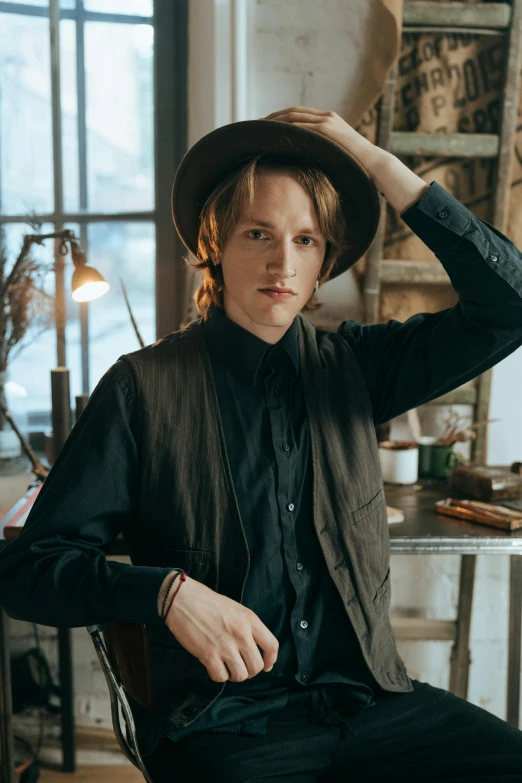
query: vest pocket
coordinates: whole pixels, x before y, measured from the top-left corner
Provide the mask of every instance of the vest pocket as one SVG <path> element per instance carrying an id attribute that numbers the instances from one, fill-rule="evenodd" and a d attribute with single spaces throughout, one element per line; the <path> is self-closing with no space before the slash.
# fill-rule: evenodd
<path id="1" fill-rule="evenodd" d="M 205 549 L 181 549 L 165 547 L 158 548 L 147 558 L 147 564 L 164 567 L 181 568 L 190 576 L 202 582 L 208 570 L 211 559 L 209 550 Z"/>
<path id="2" fill-rule="evenodd" d="M 382 486 L 375 495 L 364 506 L 350 512 L 351 516 L 354 543 L 356 548 L 357 560 L 356 572 L 359 578 L 368 602 L 372 601 L 376 609 L 388 589 L 389 551 L 389 536 L 384 498 L 384 490 Z"/>
<path id="3" fill-rule="evenodd" d="M 204 549 L 172 549 L 168 548 L 163 550 L 170 561 L 172 561 L 173 567 L 180 567 L 187 571 L 188 575 L 192 575 L 190 571 L 196 571 L 207 566 L 210 558 L 210 554 L 208 550 Z"/>
<path id="4" fill-rule="evenodd" d="M 375 496 L 367 503 L 360 508 L 353 511 L 351 511 L 353 525 L 356 526 L 364 520 L 378 508 L 384 502 L 384 492 L 382 486 Z"/>

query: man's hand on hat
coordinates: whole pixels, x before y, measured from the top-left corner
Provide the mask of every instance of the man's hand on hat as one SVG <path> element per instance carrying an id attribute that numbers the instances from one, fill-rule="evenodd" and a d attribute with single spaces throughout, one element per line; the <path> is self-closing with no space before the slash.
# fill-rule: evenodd
<path id="1" fill-rule="evenodd" d="M 293 107 L 274 112 L 261 119 L 287 122 L 320 133 L 341 145 L 359 161 L 369 171 L 378 164 L 384 150 L 376 146 L 359 133 L 335 112 L 331 111 L 326 111 L 305 107 Z"/>
<path id="2" fill-rule="evenodd" d="M 364 167 L 374 182 L 378 191 L 399 214 L 417 201 L 430 185 L 412 171 L 398 158 L 391 153 L 373 144 L 334 112 L 304 107 L 292 107 L 287 109 L 271 113 L 262 120 L 286 122 L 320 133 L 336 142 L 354 156 Z"/>

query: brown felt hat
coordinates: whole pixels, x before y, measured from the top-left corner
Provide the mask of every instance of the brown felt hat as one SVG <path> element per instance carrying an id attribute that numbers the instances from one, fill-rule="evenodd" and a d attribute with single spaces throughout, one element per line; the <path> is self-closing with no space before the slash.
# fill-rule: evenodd
<path id="1" fill-rule="evenodd" d="M 321 134 L 292 124 L 275 120 L 249 120 L 229 124 L 218 128 L 203 137 L 185 154 L 176 173 L 172 194 L 172 213 L 175 226 L 182 241 L 189 251 L 196 255 L 201 210 L 208 197 L 228 173 L 259 154 L 273 156 L 275 160 L 309 160 L 317 165 L 328 177 L 339 195 L 349 232 L 347 239 L 352 248 L 341 255 L 330 272 L 329 279 L 334 278 L 355 264 L 364 254 L 371 244 L 377 232 L 380 214 L 380 201 L 374 182 L 359 161 L 340 145 Z"/>

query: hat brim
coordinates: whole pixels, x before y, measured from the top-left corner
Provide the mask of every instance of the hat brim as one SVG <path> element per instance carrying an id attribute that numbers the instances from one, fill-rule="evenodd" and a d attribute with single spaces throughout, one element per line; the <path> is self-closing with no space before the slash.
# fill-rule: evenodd
<path id="1" fill-rule="evenodd" d="M 208 197 L 225 176 L 242 162 L 260 154 L 271 154 L 300 159 L 306 158 L 315 164 L 327 175 L 340 197 L 348 232 L 347 240 L 351 248 L 340 255 L 331 271 L 328 279 L 332 279 L 348 269 L 360 259 L 370 246 L 378 230 L 380 211 L 379 195 L 372 179 L 359 161 L 340 145 L 320 133 L 288 123 L 275 120 L 248 120 L 226 125 L 216 129 L 199 140 L 184 156 L 177 171 L 172 191 L 172 213 L 174 224 L 181 240 L 190 252 L 196 255 L 201 211 Z"/>

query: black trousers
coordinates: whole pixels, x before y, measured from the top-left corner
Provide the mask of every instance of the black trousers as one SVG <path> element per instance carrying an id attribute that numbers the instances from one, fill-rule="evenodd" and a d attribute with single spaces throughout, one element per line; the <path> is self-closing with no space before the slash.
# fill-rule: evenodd
<path id="1" fill-rule="evenodd" d="M 178 781 L 214 783 L 284 783 L 353 783 L 357 781 L 401 781 L 459 783 L 463 781 L 499 782 L 516 781 L 522 783 L 522 732 L 484 710 L 441 689 L 413 680 L 414 689 L 411 693 L 387 695 L 357 716 L 347 716 L 335 698 L 335 685 L 330 693 L 312 688 L 291 692 L 287 707 L 268 716 L 266 736 L 257 737 L 228 733 L 204 732 L 188 736 L 176 743 L 166 739 L 145 762 L 155 783 L 174 783 Z"/>

